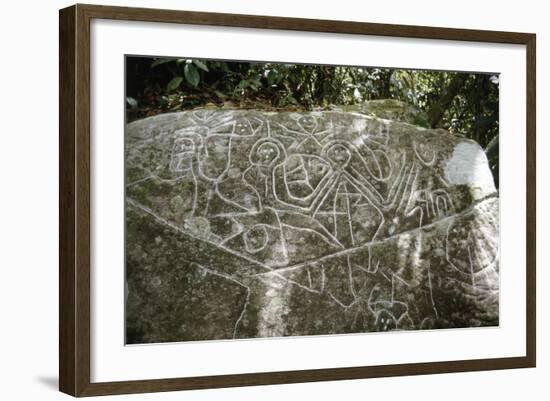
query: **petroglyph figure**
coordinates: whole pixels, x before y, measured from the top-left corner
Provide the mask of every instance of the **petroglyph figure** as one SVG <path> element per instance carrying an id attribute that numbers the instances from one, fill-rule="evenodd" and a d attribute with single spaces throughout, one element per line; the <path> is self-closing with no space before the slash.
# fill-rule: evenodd
<path id="1" fill-rule="evenodd" d="M 323 334 L 498 325 L 499 242 L 498 198 L 483 151 L 475 143 L 446 134 L 351 112 L 269 113 L 251 111 L 197 110 L 164 115 L 131 123 L 127 127 L 126 162 L 133 179 L 127 178 L 127 326 L 136 342 L 151 342 Z M 160 124 L 164 127 L 160 134 L 148 138 L 147 131 Z"/>

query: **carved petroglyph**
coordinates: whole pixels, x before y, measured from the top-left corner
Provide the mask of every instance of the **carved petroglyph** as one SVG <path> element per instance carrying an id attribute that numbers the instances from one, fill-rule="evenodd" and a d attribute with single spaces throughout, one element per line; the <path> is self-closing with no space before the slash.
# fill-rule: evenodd
<path id="1" fill-rule="evenodd" d="M 182 265 L 185 279 L 164 280 L 166 291 L 186 298 L 163 301 L 147 307 L 142 321 L 128 323 L 133 331 L 151 330 L 155 335 L 142 334 L 143 342 L 197 339 L 278 336 L 498 325 L 498 199 L 485 158 L 477 145 L 446 134 L 353 113 L 337 112 L 292 113 L 268 113 L 247 111 L 197 110 L 144 119 L 128 125 L 126 151 L 128 173 L 126 194 L 129 213 L 128 218 L 128 260 L 129 310 L 138 309 L 138 300 L 145 298 L 140 280 L 152 280 Z M 209 277 L 236 287 L 218 295 L 227 307 L 226 320 L 215 318 L 221 334 L 160 333 L 167 328 L 160 321 L 192 319 L 177 311 L 181 302 L 194 304 L 193 320 L 203 310 L 194 286 L 206 294 L 215 288 L 204 283 Z M 144 251 L 149 245 L 140 241 L 140 230 L 158 231 L 161 239 L 173 232 L 173 249 L 162 255 Z M 163 131 L 149 137 L 143 133 L 159 124 Z M 200 252 L 198 243 L 208 247 L 209 252 Z M 132 273 L 144 265 L 146 273 Z M 206 307 L 203 324 L 209 324 Z M 197 284 L 197 271 L 204 273 Z"/>

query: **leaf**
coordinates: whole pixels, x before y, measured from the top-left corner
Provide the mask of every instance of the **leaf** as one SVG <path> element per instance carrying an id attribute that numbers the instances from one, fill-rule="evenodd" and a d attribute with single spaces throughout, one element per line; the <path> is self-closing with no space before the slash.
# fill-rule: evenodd
<path id="1" fill-rule="evenodd" d="M 167 84 L 167 89 L 168 91 L 172 91 L 179 87 L 183 80 L 183 77 L 179 76 L 175 77 Z"/>
<path id="2" fill-rule="evenodd" d="M 250 83 L 248 80 L 241 80 L 238 85 L 237 87 L 240 89 L 244 89 L 248 87 Z"/>
<path id="3" fill-rule="evenodd" d="M 278 75 L 276 71 L 274 70 L 270 70 L 268 73 L 266 79 L 267 77 L 268 86 L 272 86 L 277 80 L 278 79 Z"/>
<path id="4" fill-rule="evenodd" d="M 186 79 L 188 83 L 194 87 L 196 87 L 200 81 L 200 77 L 199 72 L 195 66 L 194 64 L 186 64 L 184 70 L 185 79 Z"/>
<path id="5" fill-rule="evenodd" d="M 207 68 L 206 64 L 199 60 L 193 60 L 193 64 L 194 64 L 200 69 L 206 72 L 209 72 L 208 67 Z"/>
<path id="6" fill-rule="evenodd" d="M 137 100 L 132 97 L 127 97 L 126 100 L 128 104 L 131 108 L 135 108 L 139 105 L 138 104 Z"/>
<path id="7" fill-rule="evenodd" d="M 151 64 L 151 68 L 153 68 L 159 65 L 171 62 L 175 60 L 174 58 L 158 58 Z"/>

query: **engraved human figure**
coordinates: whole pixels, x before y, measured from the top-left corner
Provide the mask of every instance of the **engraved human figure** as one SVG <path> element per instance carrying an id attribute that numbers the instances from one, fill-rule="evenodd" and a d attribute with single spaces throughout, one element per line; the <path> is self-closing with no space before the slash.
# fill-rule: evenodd
<path id="1" fill-rule="evenodd" d="M 284 148 L 280 142 L 273 139 L 263 139 L 255 143 L 250 152 L 249 157 L 251 164 L 247 169 L 243 175 L 244 180 L 258 190 L 264 200 L 264 204 L 273 204 L 273 169 L 276 164 L 283 162 L 286 158 L 286 154 Z"/>

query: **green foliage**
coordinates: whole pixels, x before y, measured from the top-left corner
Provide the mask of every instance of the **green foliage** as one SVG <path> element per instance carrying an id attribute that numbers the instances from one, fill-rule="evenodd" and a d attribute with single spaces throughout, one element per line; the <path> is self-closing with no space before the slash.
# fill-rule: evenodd
<path id="1" fill-rule="evenodd" d="M 194 87 L 198 85 L 200 81 L 200 77 L 198 69 L 196 68 L 194 64 L 185 64 L 184 69 L 184 74 L 185 78 L 190 85 Z"/>
<path id="2" fill-rule="evenodd" d="M 151 69 L 160 66 L 165 66 L 166 68 L 171 74 L 173 76 L 166 86 L 166 91 L 171 92 L 181 87 L 184 81 L 192 87 L 197 87 L 201 79 L 200 71 L 209 72 L 207 65 L 203 62 L 199 60 L 168 58 L 156 58 L 151 64 Z"/>
<path id="3" fill-rule="evenodd" d="M 175 76 L 172 80 L 171 79 L 167 85 L 167 89 L 168 91 L 172 91 L 178 88 L 182 82 L 183 80 L 183 78 L 179 76 Z"/>

